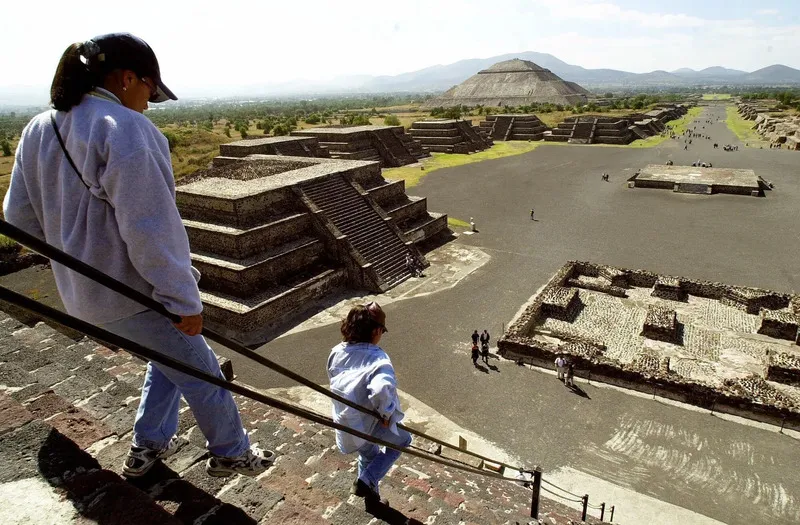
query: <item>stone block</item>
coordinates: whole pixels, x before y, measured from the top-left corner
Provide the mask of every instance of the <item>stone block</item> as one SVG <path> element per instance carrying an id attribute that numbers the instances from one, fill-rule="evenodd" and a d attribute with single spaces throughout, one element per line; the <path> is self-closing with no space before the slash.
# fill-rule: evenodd
<path id="1" fill-rule="evenodd" d="M 75 402 L 87 398 L 93 394 L 99 392 L 100 389 L 88 381 L 77 376 L 73 376 L 59 383 L 52 385 L 52 390 L 65 399 L 71 402 Z"/>
<path id="2" fill-rule="evenodd" d="M 26 424 L 34 419 L 34 415 L 19 403 L 10 397 L 0 393 L 0 435 L 16 429 Z"/>
<path id="3" fill-rule="evenodd" d="M 9 362 L 0 363 L 0 389 L 11 388 L 17 388 L 26 386 L 36 382 L 36 378 L 32 376 L 25 370 L 16 364 Z"/>
<path id="4" fill-rule="evenodd" d="M 54 362 L 32 372 L 31 375 L 40 383 L 48 387 L 49 387 L 64 380 L 72 375 L 67 368 L 60 363 Z"/>
<path id="5" fill-rule="evenodd" d="M 63 478 L 64 474 L 81 468 L 88 470 L 99 468 L 97 461 L 79 448 L 76 444 L 46 423 L 35 420 L 27 424 L 0 436 L 0 463 L 3 467 L 0 471 L 0 483 L 39 476 L 49 480 Z"/>
<path id="6" fill-rule="evenodd" d="M 642 335 L 648 338 L 668 342 L 676 342 L 678 325 L 675 311 L 658 305 L 649 305 L 643 326 Z"/>
<path id="7" fill-rule="evenodd" d="M 10 397 L 19 402 L 24 403 L 37 396 L 38 396 L 49 390 L 47 386 L 37 382 L 32 384 L 10 393 Z"/>
<path id="8" fill-rule="evenodd" d="M 26 404 L 26 409 L 30 411 L 37 419 L 46 419 L 58 413 L 64 412 L 73 408 L 72 404 L 57 395 L 52 391 L 48 391 Z"/>
<path id="9" fill-rule="evenodd" d="M 24 348 L 15 353 L 7 355 L 5 359 L 9 361 L 14 362 L 24 369 L 29 372 L 43 367 L 53 362 L 53 355 L 50 349 L 38 350 L 31 348 Z"/>
<path id="10" fill-rule="evenodd" d="M 274 507 L 285 498 L 282 493 L 261 486 L 256 480 L 242 476 L 239 476 L 235 483 L 228 486 L 219 495 L 219 499 L 224 502 L 235 506 L 246 512 L 248 516 L 257 521 L 261 519 Z"/>
<path id="11" fill-rule="evenodd" d="M 180 473 L 188 469 L 193 465 L 205 457 L 209 453 L 204 448 L 200 448 L 182 439 L 178 451 L 168 458 L 163 461 L 165 465 L 174 471 Z"/>
<path id="12" fill-rule="evenodd" d="M 102 388 L 110 384 L 115 379 L 98 365 L 92 362 L 88 362 L 70 371 L 75 375 L 86 380 L 96 386 Z"/>
<path id="13" fill-rule="evenodd" d="M 792 312 L 785 310 L 773 310 L 761 308 L 760 313 L 761 320 L 757 333 L 776 338 L 796 341 L 798 336 L 798 320 L 796 315 Z"/>
<path id="14" fill-rule="evenodd" d="M 95 418 L 102 419 L 116 412 L 126 405 L 124 400 L 116 396 L 110 395 L 105 392 L 100 392 L 79 403 L 75 406 L 84 410 Z"/>
<path id="15" fill-rule="evenodd" d="M 64 412 L 57 414 L 47 421 L 61 433 L 76 443 L 80 448 L 85 449 L 96 442 L 113 434 L 112 430 L 101 422 L 80 409 L 72 408 Z"/>
<path id="16" fill-rule="evenodd" d="M 287 501 L 275 509 L 275 511 L 267 515 L 260 523 L 260 525 L 278 524 L 285 525 L 328 525 L 331 523 L 322 517 L 322 513 L 325 509 L 319 509 L 315 512 L 292 501 Z"/>
<path id="17" fill-rule="evenodd" d="M 210 495 L 215 497 L 222 489 L 226 485 L 232 481 L 232 478 L 228 478 L 209 476 L 206 472 L 206 462 L 198 462 L 179 474 L 183 480 Z"/>
<path id="18" fill-rule="evenodd" d="M 140 525 L 145 523 L 149 525 L 179 525 L 183 523 L 158 506 L 152 499 L 130 484 L 124 483 L 111 485 L 97 497 L 85 508 L 84 515 L 89 518 L 96 520 L 100 523 L 104 523 L 108 518 L 113 516 L 115 525 Z"/>
<path id="19" fill-rule="evenodd" d="M 121 436 L 132 431 L 136 413 L 136 403 L 132 406 L 127 406 L 116 411 L 103 418 L 102 422 L 112 430 L 116 435 Z"/>

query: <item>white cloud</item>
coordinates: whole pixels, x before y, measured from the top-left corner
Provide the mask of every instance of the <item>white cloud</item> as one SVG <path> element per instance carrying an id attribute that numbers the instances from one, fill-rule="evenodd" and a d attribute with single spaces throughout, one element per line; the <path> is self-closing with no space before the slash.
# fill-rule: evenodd
<path id="1" fill-rule="evenodd" d="M 761 15 L 775 15 L 779 14 L 779 10 L 777 9 L 771 8 L 773 9 L 763 9 L 756 11 L 756 14 Z"/>

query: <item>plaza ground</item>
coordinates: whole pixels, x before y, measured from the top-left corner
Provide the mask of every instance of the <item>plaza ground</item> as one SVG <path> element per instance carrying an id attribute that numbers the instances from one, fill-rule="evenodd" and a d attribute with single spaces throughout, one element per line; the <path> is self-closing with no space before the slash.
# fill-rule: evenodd
<path id="1" fill-rule="evenodd" d="M 707 108 L 696 121 L 698 132 L 709 134 L 713 140 L 695 140 L 686 152 L 680 140 L 669 140 L 652 149 L 544 145 L 526 154 L 439 170 L 424 178 L 410 193 L 428 198 L 429 208 L 458 217 L 474 217 L 480 233 L 461 236 L 455 243 L 474 246 L 491 255 L 491 260 L 452 288 L 419 298 L 394 302 L 386 307 L 389 332 L 381 343 L 393 358 L 401 388 L 457 424 L 480 435 L 530 464 L 538 464 L 554 476 L 567 472 L 593 480 L 599 479 L 727 523 L 797 523 L 800 519 L 800 474 L 797 470 L 798 441 L 786 435 L 607 388 L 583 385 L 586 396 L 573 395 L 550 374 L 494 359 L 491 368 L 474 369 L 469 357 L 469 335 L 474 329 L 491 331 L 494 341 L 522 304 L 567 260 L 581 260 L 792 293 L 800 288 L 796 234 L 800 231 L 798 171 L 800 152 L 745 148 L 725 126 L 725 107 Z M 627 189 L 626 180 L 646 164 L 663 164 L 669 159 L 682 166 L 699 160 L 721 167 L 752 169 L 776 186 L 765 198 L 731 195 L 689 195 L 654 189 Z M 324 385 L 326 356 L 340 337 L 335 323 L 285 336 L 259 348 L 260 352 Z M 293 386 L 288 380 L 229 354 L 241 381 L 265 388 Z M 741 145 L 738 152 L 713 150 L 713 143 Z M 625 510 L 618 507 L 615 521 L 625 522 Z M 535 208 L 537 221 L 530 221 L 530 208 Z M 601 173 L 610 173 L 610 182 L 602 182 Z M 611 491 L 593 501 L 612 498 Z"/>

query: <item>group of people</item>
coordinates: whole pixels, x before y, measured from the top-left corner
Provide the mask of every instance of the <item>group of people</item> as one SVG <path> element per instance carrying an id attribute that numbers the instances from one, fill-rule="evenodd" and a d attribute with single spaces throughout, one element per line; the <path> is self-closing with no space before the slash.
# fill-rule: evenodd
<path id="1" fill-rule="evenodd" d="M 607 173 L 603 173 L 601 177 L 601 181 L 602 180 L 606 182 L 609 182 L 609 174 Z"/>
<path id="2" fill-rule="evenodd" d="M 222 379 L 219 362 L 203 336 L 203 308 L 198 287 L 200 274 L 191 264 L 189 241 L 176 205 L 174 176 L 167 139 L 143 113 L 149 104 L 178 99 L 162 80 L 156 55 L 147 43 L 130 33 L 114 33 L 71 44 L 61 56 L 50 89 L 52 109 L 34 117 L 21 134 L 3 207 L 5 221 L 156 300 L 180 321 L 176 322 L 59 264 L 51 265 L 63 304 L 70 315 Z M 121 470 L 129 478 L 143 477 L 158 461 L 174 454 L 180 445 L 176 436 L 182 397 L 186 400 L 207 443 L 206 471 L 210 476 L 260 475 L 274 463 L 276 454 L 251 444 L 231 392 L 157 363 L 149 362 L 133 427 L 132 441 Z M 354 307 L 341 324 L 342 342 L 332 349 L 326 367 L 332 391 L 378 415 L 365 414 L 339 402 L 333 402 L 333 420 L 402 449 L 411 443 L 411 435 L 397 425 L 405 417 L 400 407 L 394 370 L 388 355 L 378 345 L 386 331 L 386 315 L 376 302 Z M 341 453 L 358 453 L 358 472 L 350 491 L 370 503 L 381 502 L 378 484 L 401 453 L 337 430 L 335 439 Z"/>
<path id="3" fill-rule="evenodd" d="M 565 386 L 574 387 L 574 361 L 563 355 L 558 355 L 555 361 L 555 365 L 558 379 L 564 382 Z"/>
<path id="4" fill-rule="evenodd" d="M 405 260 L 405 264 L 409 272 L 415 277 L 424 277 L 423 268 L 419 263 L 410 253 L 406 253 Z"/>
<path id="5" fill-rule="evenodd" d="M 490 334 L 486 329 L 480 335 L 476 329 L 471 336 L 471 337 L 472 344 L 471 349 L 471 357 L 474 367 L 478 366 L 477 362 L 480 357 L 488 366 L 488 364 Z M 480 343 L 480 351 L 478 345 L 479 341 Z"/>

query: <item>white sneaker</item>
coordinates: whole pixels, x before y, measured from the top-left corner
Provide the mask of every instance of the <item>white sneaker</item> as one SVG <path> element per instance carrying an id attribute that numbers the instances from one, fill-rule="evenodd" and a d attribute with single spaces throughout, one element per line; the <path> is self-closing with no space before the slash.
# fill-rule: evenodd
<path id="1" fill-rule="evenodd" d="M 127 456 L 123 465 L 123 475 L 127 477 L 140 477 L 150 470 L 157 460 L 164 459 L 170 456 L 176 452 L 178 448 L 178 442 L 177 438 L 173 436 L 165 449 L 159 450 L 143 447 L 131 446 Z"/>
<path id="2" fill-rule="evenodd" d="M 246 451 L 241 455 L 236 457 L 223 457 L 212 454 L 207 463 L 206 471 L 210 476 L 219 477 L 226 477 L 236 473 L 248 476 L 257 476 L 265 471 L 274 463 L 275 455 L 272 451 L 266 450 L 262 451 L 255 445 L 251 445 L 250 449 Z"/>

